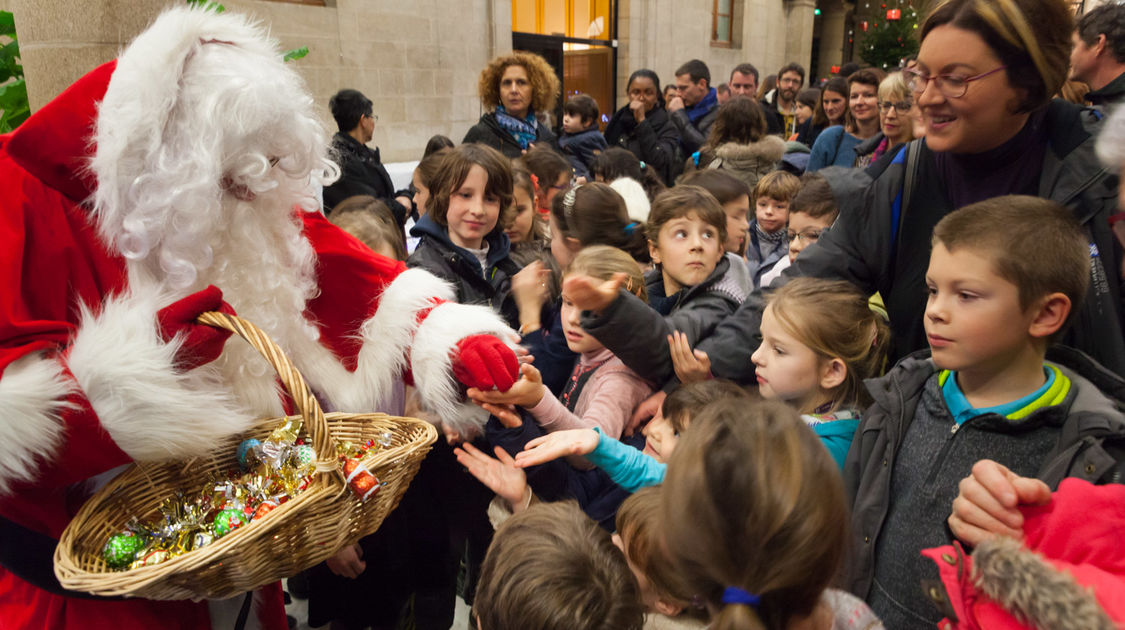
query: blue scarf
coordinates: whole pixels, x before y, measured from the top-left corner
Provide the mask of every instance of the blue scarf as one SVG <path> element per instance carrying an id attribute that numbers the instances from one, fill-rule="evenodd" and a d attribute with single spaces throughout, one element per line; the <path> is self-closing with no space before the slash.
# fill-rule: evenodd
<path id="1" fill-rule="evenodd" d="M 537 139 L 538 121 L 530 110 L 524 120 L 509 115 L 503 105 L 498 105 L 495 114 L 498 124 L 514 138 L 522 149 L 527 149 L 529 145 Z"/>
<path id="2" fill-rule="evenodd" d="M 715 88 L 709 88 L 707 95 L 700 101 L 694 105 L 684 109 L 691 123 L 695 123 L 709 112 L 713 107 L 717 105 L 717 93 Z"/>

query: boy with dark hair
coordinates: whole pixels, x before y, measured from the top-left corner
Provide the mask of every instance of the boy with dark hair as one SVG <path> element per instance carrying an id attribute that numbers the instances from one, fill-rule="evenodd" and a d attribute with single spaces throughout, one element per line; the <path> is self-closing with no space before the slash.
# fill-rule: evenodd
<path id="1" fill-rule="evenodd" d="M 338 126 L 338 131 L 333 138 L 331 152 L 340 169 L 340 179 L 324 189 L 324 209 L 326 215 L 330 215 L 335 206 L 343 200 L 356 195 L 367 195 L 384 201 L 393 213 L 396 221 L 401 229 L 412 206 L 411 195 L 408 191 L 395 191 L 391 178 L 381 162 L 379 149 L 366 146 L 374 137 L 374 128 L 377 117 L 373 115 L 373 102 L 362 93 L 353 89 L 343 89 L 330 98 L 329 105 L 332 115 Z"/>
<path id="2" fill-rule="evenodd" d="M 761 286 L 766 287 L 770 286 L 783 270 L 791 265 L 801 251 L 810 245 L 819 241 L 820 236 L 832 226 L 839 214 L 839 205 L 834 193 L 826 178 L 821 173 L 806 173 L 800 177 L 800 189 L 789 204 L 788 224 L 786 239 L 788 243 L 788 255 L 780 260 L 767 272 L 761 277 Z"/>
<path id="3" fill-rule="evenodd" d="M 534 505 L 506 520 L 497 530 L 483 564 L 474 604 L 474 613 L 479 630 L 511 630 L 519 628 L 534 628 L 538 630 L 570 630 L 576 628 L 595 630 L 641 630 L 644 622 L 643 608 L 634 578 L 621 551 L 612 543 L 610 534 L 585 516 L 573 502 L 560 502 Z"/>
<path id="4" fill-rule="evenodd" d="M 608 144 L 598 127 L 599 108 L 595 100 L 587 94 L 577 94 L 569 99 L 563 106 L 564 114 L 562 128 L 563 132 L 559 138 L 559 146 L 573 167 L 575 176 L 590 179 L 589 169 L 594 158 L 607 148 Z"/>
<path id="5" fill-rule="evenodd" d="M 925 279 L 929 292 L 924 323 L 931 353 L 908 356 L 884 377 L 867 384 L 876 403 L 865 413 L 844 468 L 845 483 L 852 495 L 856 556 L 847 576 L 849 589 L 866 599 L 888 628 L 913 627 L 939 622 L 941 615 L 920 586 L 922 579 L 937 578 L 936 567 L 921 560 L 919 551 L 950 539 L 945 523 L 962 481 L 983 458 L 997 461 L 1018 476 L 1037 477 L 1053 488 L 1069 476 L 1105 483 L 1120 474 L 1119 443 L 1125 440 L 1125 414 L 1104 392 L 1121 392 L 1125 382 L 1081 353 L 1061 347 L 1047 348 L 1073 317 L 1073 307 L 1085 297 L 1089 280 L 1089 244 L 1069 210 L 1052 201 L 1026 196 L 1004 196 L 973 204 L 944 217 L 933 230 L 933 249 Z"/>
<path id="6" fill-rule="evenodd" d="M 710 84 L 711 75 L 708 66 L 702 61 L 694 59 L 683 64 L 675 72 L 678 95 L 667 103 L 666 108 L 680 132 L 684 154 L 689 155 L 698 150 L 705 142 L 718 111 L 718 93 Z"/>

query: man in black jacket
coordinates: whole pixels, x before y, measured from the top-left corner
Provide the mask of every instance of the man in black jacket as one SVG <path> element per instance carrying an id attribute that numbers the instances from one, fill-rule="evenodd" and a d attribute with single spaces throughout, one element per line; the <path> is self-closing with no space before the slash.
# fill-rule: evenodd
<path id="1" fill-rule="evenodd" d="M 666 104 L 666 108 L 680 132 L 682 145 L 685 155 L 690 155 L 702 147 L 717 116 L 718 102 L 716 90 L 710 86 L 710 71 L 704 62 L 694 59 L 682 65 L 675 73 L 678 95 Z"/>
<path id="2" fill-rule="evenodd" d="M 796 131 L 796 97 L 804 83 L 805 75 L 805 69 L 800 65 L 794 62 L 789 62 L 778 71 L 778 84 L 771 98 L 760 101 L 765 111 L 768 125 L 768 133 L 780 135 L 784 139 L 788 139 Z"/>
<path id="3" fill-rule="evenodd" d="M 369 195 L 386 202 L 401 227 L 411 207 L 410 195 L 405 192 L 396 193 L 389 175 L 381 162 L 379 150 L 369 148 L 366 144 L 372 140 L 376 118 L 373 114 L 373 102 L 359 91 L 351 89 L 342 89 L 330 99 L 329 107 L 339 129 L 332 140 L 332 150 L 341 172 L 339 180 L 324 190 L 324 205 L 326 214 L 330 214 L 335 206 L 348 197 L 359 195 Z"/>
<path id="4" fill-rule="evenodd" d="M 1071 54 L 1070 79 L 1087 83 L 1092 90 L 1084 97 L 1098 109 L 1110 109 L 1125 99 L 1125 6 L 1112 3 L 1099 6 L 1083 15 L 1079 20 L 1072 37 L 1074 47 Z"/>

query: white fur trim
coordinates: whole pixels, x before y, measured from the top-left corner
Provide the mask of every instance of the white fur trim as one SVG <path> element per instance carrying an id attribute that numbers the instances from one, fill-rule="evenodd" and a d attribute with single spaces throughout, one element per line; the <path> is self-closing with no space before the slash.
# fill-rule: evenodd
<path id="1" fill-rule="evenodd" d="M 172 299 L 155 294 L 109 298 L 97 316 L 83 308 L 81 324 L 68 354 L 67 364 L 103 426 L 123 452 L 138 460 L 162 460 L 203 454 L 211 448 L 215 440 L 245 431 L 252 425 L 253 417 L 237 406 L 227 387 L 217 378 L 217 371 L 206 366 L 183 372 L 176 370 L 173 362 L 179 342 L 164 344 L 158 336 L 155 314 L 158 305 L 170 303 Z"/>
<path id="2" fill-rule="evenodd" d="M 451 300 L 456 296 L 453 287 L 425 270 L 407 269 L 388 285 L 379 299 L 377 312 L 359 328 L 363 344 L 359 353 L 355 372 L 351 373 L 326 349 L 322 352 L 295 352 L 295 361 L 313 388 L 326 394 L 336 410 L 359 413 L 382 409 L 390 397 L 406 366 L 406 358 L 417 328 L 419 312 L 434 305 L 434 299 Z"/>
<path id="3" fill-rule="evenodd" d="M 488 417 L 487 412 L 473 404 L 462 402 L 458 385 L 452 375 L 452 354 L 459 340 L 474 334 L 492 334 L 513 346 L 519 338 L 494 311 L 487 307 L 447 303 L 433 309 L 417 330 L 410 357 L 415 383 L 424 406 L 435 413 L 444 425 L 466 436 L 483 427 Z"/>
<path id="4" fill-rule="evenodd" d="M 610 187 L 620 194 L 625 202 L 628 216 L 634 221 L 642 223 L 647 222 L 651 207 L 650 201 L 642 185 L 634 179 L 627 177 L 622 177 L 610 183 Z"/>
<path id="5" fill-rule="evenodd" d="M 0 442 L 0 495 L 7 494 L 13 481 L 33 481 L 36 475 L 39 461 L 50 459 L 62 440 L 63 428 L 61 413 L 69 406 L 65 399 L 73 388 L 72 382 L 64 376 L 60 364 L 33 354 L 21 358 L 7 366 L 0 379 L 0 426 L 4 434 Z"/>

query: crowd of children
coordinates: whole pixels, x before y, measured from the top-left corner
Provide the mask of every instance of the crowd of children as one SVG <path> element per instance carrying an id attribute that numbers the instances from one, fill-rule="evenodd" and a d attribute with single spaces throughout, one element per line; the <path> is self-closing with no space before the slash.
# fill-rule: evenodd
<path id="1" fill-rule="evenodd" d="M 466 397 L 490 416 L 481 433 L 451 433 L 433 456 L 460 465 L 442 469 L 430 492 L 459 493 L 468 479 L 487 491 L 442 507 L 445 522 L 487 514 L 496 528 L 486 555 L 454 548 L 441 567 L 449 574 L 463 564 L 461 589 L 478 628 L 685 628 L 799 630 L 906 628 L 963 627 L 948 602 L 963 595 L 942 564 L 968 563 L 966 552 L 1001 535 L 1020 541 L 1032 506 L 1048 505 L 1066 477 L 1097 484 L 1119 482 L 1125 458 L 1125 380 L 1094 330 L 1120 328 L 1120 244 L 1101 238 L 1108 208 L 1079 189 L 1069 197 L 1019 195 L 1046 186 L 1009 172 L 1011 187 L 976 180 L 957 152 L 975 138 L 948 136 L 956 115 L 970 115 L 963 88 L 992 67 L 974 60 L 976 76 L 934 75 L 958 64 L 936 64 L 951 52 L 923 46 L 917 73 L 896 77 L 894 99 L 922 101 L 932 141 L 896 146 L 884 139 L 866 171 L 831 168 L 797 177 L 775 155 L 762 173 L 724 164 L 723 143 L 705 145 L 681 177 L 658 133 L 668 123 L 656 73 L 638 70 L 629 80 L 630 104 L 615 114 L 603 139 L 596 102 L 584 94 L 567 100 L 557 150 L 540 142 L 512 160 L 481 144 L 439 148 L 415 170 L 409 265 L 424 267 L 454 285 L 460 301 L 491 304 L 520 335 L 520 378 L 508 391 L 467 390 Z M 985 32 L 1002 27 L 965 18 L 988 13 L 977 0 L 958 0 L 934 11 L 922 37 L 992 54 Z M 370 202 L 375 220 L 363 240 L 376 250 L 402 259 L 404 252 L 382 226 L 394 218 Z M 1054 34 L 1058 27 L 1035 19 L 1040 7 L 1018 2 L 1003 19 Z M 824 118 L 830 108 L 829 93 L 801 94 L 805 119 Z M 868 128 L 878 109 L 863 92 L 845 115 Z M 1006 64 L 1033 58 L 1034 41 L 1000 51 Z M 350 230 L 354 202 L 344 202 L 332 219 Z M 1035 151 L 1033 137 L 1008 136 L 1011 151 Z M 1026 70 L 1027 84 L 1048 82 L 1045 69 Z M 762 141 L 766 122 L 755 118 L 751 141 Z M 1028 541 L 1047 560 L 1064 552 Z M 1116 586 L 1125 574 L 1119 565 L 1105 569 Z M 1056 123 L 1040 109 L 1034 125 Z M 972 189 L 950 192 L 957 177 Z"/>

